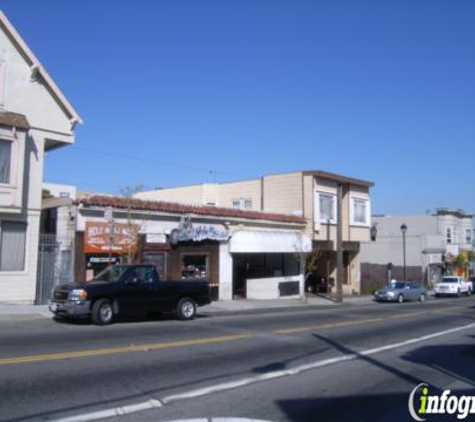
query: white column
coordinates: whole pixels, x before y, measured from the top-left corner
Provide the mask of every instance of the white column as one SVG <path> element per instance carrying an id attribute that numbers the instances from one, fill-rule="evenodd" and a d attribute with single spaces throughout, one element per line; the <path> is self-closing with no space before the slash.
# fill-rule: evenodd
<path id="1" fill-rule="evenodd" d="M 221 243 L 219 247 L 219 300 L 233 300 L 233 261 L 232 256 L 229 252 L 229 243 Z"/>

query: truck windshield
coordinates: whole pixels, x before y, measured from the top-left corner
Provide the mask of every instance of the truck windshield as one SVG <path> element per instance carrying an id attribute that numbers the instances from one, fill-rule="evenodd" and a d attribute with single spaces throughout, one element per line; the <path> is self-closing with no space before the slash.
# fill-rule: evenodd
<path id="1" fill-rule="evenodd" d="M 459 280 L 455 277 L 444 277 L 442 281 L 444 283 L 457 283 L 458 281 Z"/>
<path id="2" fill-rule="evenodd" d="M 105 269 L 98 274 L 94 277 L 94 281 L 115 282 L 117 282 L 122 276 L 128 268 L 129 267 L 123 266 L 118 265 L 116 266 L 112 266 Z"/>

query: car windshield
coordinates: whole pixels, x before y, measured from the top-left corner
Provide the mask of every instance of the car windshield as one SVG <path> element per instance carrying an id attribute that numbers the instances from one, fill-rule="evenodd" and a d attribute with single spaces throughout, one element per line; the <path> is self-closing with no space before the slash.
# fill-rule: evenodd
<path id="1" fill-rule="evenodd" d="M 401 289 L 405 288 L 406 284 L 407 283 L 400 282 L 398 282 L 394 284 L 393 288 L 397 289 Z"/>
<path id="2" fill-rule="evenodd" d="M 117 282 L 122 276 L 128 268 L 129 267 L 123 266 L 118 265 L 116 266 L 112 266 L 105 269 L 95 276 L 93 280 L 96 281 L 113 282 Z"/>
<path id="3" fill-rule="evenodd" d="M 457 283 L 458 281 L 459 280 L 455 277 L 444 277 L 444 280 L 443 278 L 442 283 Z"/>

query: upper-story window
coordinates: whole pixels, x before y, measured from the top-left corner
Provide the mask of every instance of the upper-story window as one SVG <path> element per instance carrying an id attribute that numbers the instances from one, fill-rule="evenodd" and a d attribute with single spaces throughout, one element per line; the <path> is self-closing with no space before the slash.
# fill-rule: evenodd
<path id="1" fill-rule="evenodd" d="M 252 200 L 250 199 L 238 198 L 240 199 L 233 199 L 232 202 L 232 207 L 235 208 L 244 210 L 248 210 L 252 209 Z"/>
<path id="2" fill-rule="evenodd" d="M 468 244 L 472 244 L 472 230 L 470 229 L 466 229 L 465 232 L 465 243 Z"/>
<path id="3" fill-rule="evenodd" d="M 320 222 L 324 224 L 329 222 L 335 224 L 336 222 L 336 195 L 326 193 L 318 192 L 319 200 L 319 216 Z"/>
<path id="4" fill-rule="evenodd" d="M 8 140 L 0 139 L 0 183 L 5 184 L 10 184 L 11 170 L 12 145 L 12 142 Z"/>
<path id="5" fill-rule="evenodd" d="M 360 198 L 350 198 L 350 224 L 353 225 L 370 226 L 370 202 L 368 199 Z"/>
<path id="6" fill-rule="evenodd" d="M 453 238 L 452 227 L 446 227 L 445 230 L 446 243 L 448 244 L 452 244 L 453 240 Z"/>

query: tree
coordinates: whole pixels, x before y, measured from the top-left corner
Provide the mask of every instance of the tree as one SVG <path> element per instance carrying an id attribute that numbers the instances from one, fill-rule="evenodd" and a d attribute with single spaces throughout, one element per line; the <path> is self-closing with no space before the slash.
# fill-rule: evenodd
<path id="1" fill-rule="evenodd" d="M 131 237 L 132 242 L 128 249 L 126 257 L 126 264 L 131 264 L 135 262 L 139 259 L 140 243 L 140 231 L 138 228 L 138 224 L 133 220 L 132 215 L 132 207 L 135 194 L 144 190 L 144 184 L 139 184 L 134 186 L 126 187 L 120 189 L 121 196 L 126 199 L 126 220 L 127 230 Z"/>
<path id="2" fill-rule="evenodd" d="M 468 266 L 469 268 L 470 257 L 469 252 L 460 252 L 453 260 L 452 264 L 455 269 L 457 269 L 457 273 L 462 273 L 465 277 L 468 273 Z"/>

